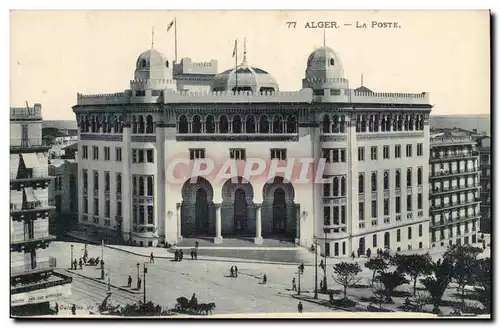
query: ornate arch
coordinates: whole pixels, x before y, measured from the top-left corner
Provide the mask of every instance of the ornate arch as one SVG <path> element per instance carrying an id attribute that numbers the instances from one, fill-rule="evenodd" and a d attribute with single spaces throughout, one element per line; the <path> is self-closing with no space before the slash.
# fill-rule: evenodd
<path id="1" fill-rule="evenodd" d="M 191 178 L 186 181 L 183 185 L 181 191 L 183 202 L 194 204 L 196 200 L 196 194 L 199 188 L 203 188 L 207 195 L 207 201 L 212 203 L 213 199 L 213 188 L 209 181 L 202 177 L 197 177 L 196 181 L 194 182 L 191 181 Z"/>
<path id="2" fill-rule="evenodd" d="M 293 185 L 287 180 L 282 177 L 276 177 L 268 181 L 267 181 L 263 188 L 263 198 L 264 202 L 272 203 L 274 200 L 274 194 L 277 188 L 281 188 L 285 193 L 285 198 L 287 203 L 293 203 L 295 196 L 295 191 Z"/>
<path id="3" fill-rule="evenodd" d="M 237 189 L 243 189 L 245 193 L 245 197 L 248 204 L 252 204 L 254 197 L 254 192 L 253 187 L 250 182 L 242 177 L 237 177 L 237 180 L 235 181 L 234 177 L 227 180 L 222 187 L 221 194 L 222 192 L 222 199 L 224 203 L 234 203 L 235 197 L 235 193 Z"/>

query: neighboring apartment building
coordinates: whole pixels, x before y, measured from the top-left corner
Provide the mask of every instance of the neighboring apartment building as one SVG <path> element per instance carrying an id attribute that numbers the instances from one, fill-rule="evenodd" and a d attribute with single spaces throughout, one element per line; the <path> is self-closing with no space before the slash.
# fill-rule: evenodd
<path id="1" fill-rule="evenodd" d="M 154 246 L 162 242 L 177 243 L 184 237 L 211 236 L 215 243 L 222 243 L 225 236 L 253 236 L 255 243 L 262 243 L 263 238 L 287 239 L 307 248 L 317 241 L 331 256 L 348 256 L 354 251 L 388 247 L 396 251 L 429 247 L 428 193 L 429 127 L 430 99 L 428 93 L 376 93 L 365 87 L 350 89 L 340 57 L 328 46 L 312 51 L 306 63 L 302 90 L 292 92 L 280 92 L 276 80 L 265 70 L 247 65 L 245 51 L 242 64 L 214 75 L 214 61 L 202 65 L 189 62 L 189 74 L 181 77 L 172 70 L 172 63 L 162 54 L 153 49 L 144 52 L 136 59 L 134 76 L 129 89 L 115 94 L 79 95 L 74 109 L 79 126 L 79 223 L 93 229 L 120 236 L 124 240 L 142 246 Z M 326 160 L 324 176 L 332 181 L 324 185 L 310 179 L 303 183 L 295 175 L 289 180 L 277 176 L 244 180 L 242 171 L 234 172 L 232 177 L 219 181 L 212 176 L 201 176 L 191 181 L 189 167 L 197 160 L 212 160 L 219 166 L 227 161 L 241 166 L 251 158 L 262 159 L 268 164 L 276 162 L 297 167 L 299 159 Z M 170 171 L 179 160 L 188 167 L 177 181 L 167 179 Z"/>
<path id="2" fill-rule="evenodd" d="M 54 208 L 48 197 L 48 188 L 51 178 L 48 173 L 48 151 L 50 147 L 43 144 L 42 139 L 41 127 L 42 117 L 40 104 L 35 104 L 34 108 L 10 108 L 10 272 L 11 314 L 15 316 L 43 314 L 51 314 L 50 303 L 70 295 L 71 278 L 59 273 L 53 272 L 56 262 L 47 249 L 49 242 L 55 238 L 49 234 L 49 219 L 51 212 Z"/>
<path id="3" fill-rule="evenodd" d="M 493 182 L 491 174 L 492 166 L 491 137 L 486 136 L 475 139 L 477 140 L 477 149 L 479 156 L 480 181 L 481 187 L 481 218 L 480 231 L 484 233 L 491 233 L 491 229 L 492 225 L 491 221 L 492 215 L 491 209 L 492 193 L 492 182 Z"/>
<path id="4" fill-rule="evenodd" d="M 429 213 L 430 219 L 431 247 L 440 247 L 455 244 L 460 245 L 477 243 L 479 239 L 478 235 L 480 218 L 480 192 L 478 158 L 475 152 L 475 142 L 468 136 L 456 136 L 450 131 L 433 135 L 431 139 L 429 165 L 430 163 L 430 204 Z"/>

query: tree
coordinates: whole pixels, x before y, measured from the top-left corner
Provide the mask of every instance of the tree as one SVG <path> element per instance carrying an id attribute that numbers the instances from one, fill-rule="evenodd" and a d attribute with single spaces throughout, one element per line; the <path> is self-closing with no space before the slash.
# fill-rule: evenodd
<path id="1" fill-rule="evenodd" d="M 380 258 L 370 258 L 370 260 L 363 265 L 368 269 L 373 271 L 371 285 L 373 285 L 375 280 L 376 274 L 379 273 L 385 272 L 385 271 L 388 267 L 388 263 L 382 258 L 378 257 Z"/>
<path id="2" fill-rule="evenodd" d="M 431 262 L 431 256 L 427 253 L 425 254 L 408 254 L 410 255 L 397 254 L 393 257 L 391 261 L 393 265 L 396 265 L 398 272 L 408 274 L 411 278 L 413 282 L 413 294 L 416 295 L 416 286 L 417 280 L 420 276 L 428 274 L 429 270 L 429 265 Z"/>
<path id="3" fill-rule="evenodd" d="M 458 261 L 462 259 L 468 258 L 476 259 L 478 255 L 482 253 L 483 251 L 481 248 L 470 245 L 449 245 L 446 251 L 443 255 L 443 259 L 448 261 L 454 265 Z"/>
<path id="4" fill-rule="evenodd" d="M 149 301 L 145 304 L 145 310 L 144 308 L 144 304 L 141 300 L 137 303 L 124 305 L 124 307 L 120 307 L 119 311 L 115 314 L 123 316 L 163 316 L 170 315 L 167 311 L 162 309 L 161 305 L 155 305 L 153 302 Z"/>
<path id="5" fill-rule="evenodd" d="M 382 309 L 382 305 L 386 300 L 386 290 L 383 284 L 382 284 L 378 279 L 372 282 L 371 288 L 374 295 L 375 300 L 376 299 L 379 306 L 379 309 Z"/>
<path id="6" fill-rule="evenodd" d="M 342 263 L 335 264 L 333 268 L 334 272 L 333 279 L 344 288 L 344 300 L 347 300 L 347 288 L 352 286 L 358 283 L 362 279 L 358 275 L 362 270 L 358 263 L 340 262 Z"/>
<path id="7" fill-rule="evenodd" d="M 379 282 L 383 285 L 384 289 L 385 303 L 393 303 L 391 296 L 394 290 L 398 287 L 404 284 L 408 284 L 409 280 L 405 278 L 403 274 L 397 271 L 391 272 L 383 272 L 379 274 L 376 279 Z"/>
<path id="8" fill-rule="evenodd" d="M 431 263 L 429 267 L 433 275 L 419 280 L 424 285 L 426 289 L 429 293 L 434 307 L 433 309 L 433 313 L 437 314 L 441 313 L 439 307 L 440 307 L 444 293 L 446 289 L 451 282 L 453 277 L 453 266 L 448 260 L 444 260 L 441 264 L 441 261 Z"/>
<path id="9" fill-rule="evenodd" d="M 476 260 L 473 272 L 474 272 L 475 276 L 475 284 L 479 286 L 474 288 L 479 301 L 484 305 L 488 313 L 491 313 L 492 282 L 491 267 L 491 258 L 483 258 L 485 259 Z"/>

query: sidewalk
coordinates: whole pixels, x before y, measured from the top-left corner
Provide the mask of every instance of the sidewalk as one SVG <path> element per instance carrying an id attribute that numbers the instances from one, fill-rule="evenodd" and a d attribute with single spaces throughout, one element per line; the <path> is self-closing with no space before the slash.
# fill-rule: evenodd
<path id="1" fill-rule="evenodd" d="M 100 279 L 100 273 L 101 271 L 96 269 L 95 271 L 99 271 L 98 276 L 92 275 L 92 271 L 84 269 L 87 268 L 84 266 L 82 270 L 76 270 L 64 269 L 66 272 L 71 273 L 84 278 L 89 279 L 104 285 L 107 286 L 108 284 L 106 273 L 105 274 L 105 279 L 103 280 Z M 129 288 L 125 286 L 118 286 L 114 284 L 110 283 L 109 285 L 114 288 L 133 294 L 142 294 L 142 291 L 137 290 L 134 288 Z M 94 269 L 97 267 L 89 267 Z M 105 272 L 107 271 L 106 269 Z"/>

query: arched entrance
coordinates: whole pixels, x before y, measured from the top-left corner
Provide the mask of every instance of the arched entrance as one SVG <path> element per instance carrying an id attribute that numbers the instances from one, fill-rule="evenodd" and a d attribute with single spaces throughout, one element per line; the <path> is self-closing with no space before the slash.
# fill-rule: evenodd
<path id="1" fill-rule="evenodd" d="M 295 238 L 299 238 L 299 227 L 300 221 L 298 216 L 300 211 L 299 205 L 294 203 L 295 192 L 292 184 L 281 177 L 275 177 L 264 185 L 263 190 L 262 217 L 262 232 L 263 236 L 276 238 L 285 240 L 294 241 Z"/>
<path id="2" fill-rule="evenodd" d="M 199 177 L 193 182 L 189 178 L 184 184 L 182 188 L 181 221 L 181 235 L 185 237 L 191 237 L 210 236 L 215 234 L 215 208 L 213 204 L 213 189 L 209 181 L 201 177 Z"/>
<path id="3" fill-rule="evenodd" d="M 389 232 L 385 232 L 384 237 L 384 247 L 390 249 L 390 234 Z"/>
<path id="4" fill-rule="evenodd" d="M 229 235 L 244 236 L 253 237 L 255 234 L 255 206 L 253 202 L 254 193 L 252 185 L 248 181 L 241 177 L 233 177 L 225 182 L 222 188 L 222 204 L 221 213 L 222 235 Z"/>
<path id="5" fill-rule="evenodd" d="M 362 236 L 359 240 L 359 248 L 358 248 L 360 252 L 360 254 L 364 255 L 365 253 L 365 238 L 363 237 Z"/>

